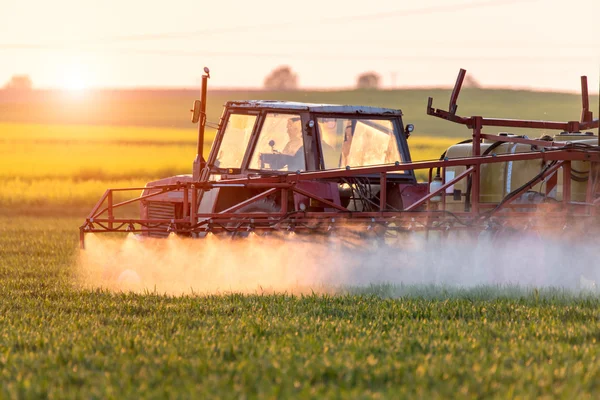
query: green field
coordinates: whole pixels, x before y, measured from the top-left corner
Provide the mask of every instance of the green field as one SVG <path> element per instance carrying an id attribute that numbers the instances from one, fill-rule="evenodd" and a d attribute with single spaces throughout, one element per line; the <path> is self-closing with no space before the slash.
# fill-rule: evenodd
<path id="1" fill-rule="evenodd" d="M 185 123 L 194 92 L 161 91 L 120 93 L 106 91 L 83 101 L 39 91 L 24 99 L 9 101 L 0 94 L 0 335 L 0 398 L 326 398 L 597 398 L 600 391 L 600 298 L 597 293 L 577 293 L 553 288 L 405 286 L 397 283 L 360 287 L 303 288 L 302 294 L 276 293 L 258 284 L 246 294 L 232 293 L 222 286 L 181 296 L 167 295 L 151 286 L 135 293 L 118 291 L 91 280 L 82 283 L 81 256 L 78 249 L 78 227 L 106 187 L 142 185 L 149 180 L 190 171 L 195 151 L 195 128 Z M 410 140 L 414 159 L 436 158 L 463 130 L 443 130 L 453 124 L 427 120 L 423 115 L 427 96 L 433 93 L 439 106 L 446 104 L 448 91 L 408 91 L 379 92 L 212 93 L 209 119 L 218 119 L 219 107 L 226 98 L 286 98 L 313 102 L 356 103 L 401 107 L 418 129 Z M 466 89 L 459 111 L 486 115 L 577 120 L 579 101 L 576 95 Z M 176 271 L 182 259 L 145 260 L 148 270 Z M 99 254 L 99 263 L 109 263 L 115 252 Z M 312 268 L 327 269 L 328 259 Z"/>
<path id="2" fill-rule="evenodd" d="M 150 291 L 145 294 L 122 294 L 101 290 L 81 290 L 74 284 L 78 218 L 31 218 L 0 218 L 0 397 L 25 398 L 256 397 L 277 398 L 295 396 L 318 398 L 326 397 L 513 398 L 596 398 L 600 387 L 600 301 L 597 296 L 574 295 L 558 290 L 538 290 L 479 288 L 458 290 L 430 287 L 377 286 L 324 295 L 260 295 L 225 294 L 172 297 Z"/>

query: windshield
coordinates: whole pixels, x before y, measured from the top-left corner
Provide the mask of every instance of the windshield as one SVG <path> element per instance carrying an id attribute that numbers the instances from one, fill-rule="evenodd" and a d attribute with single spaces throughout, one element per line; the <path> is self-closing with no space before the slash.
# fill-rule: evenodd
<path id="1" fill-rule="evenodd" d="M 230 114 L 215 163 L 216 168 L 241 168 L 241 164 L 257 117 L 255 115 L 235 114 Z"/>
<path id="2" fill-rule="evenodd" d="M 278 171 L 304 171 L 306 167 L 305 162 L 301 119 L 299 115 L 274 113 L 270 113 L 266 115 L 253 155 L 252 155 L 249 168 L 254 169 Z"/>
<path id="3" fill-rule="evenodd" d="M 402 158 L 399 152 L 397 140 L 394 131 L 394 123 L 390 120 L 364 119 L 332 118 L 317 118 L 325 169 L 343 168 L 347 166 L 355 167 L 391 163 L 397 161 L 402 162 Z"/>

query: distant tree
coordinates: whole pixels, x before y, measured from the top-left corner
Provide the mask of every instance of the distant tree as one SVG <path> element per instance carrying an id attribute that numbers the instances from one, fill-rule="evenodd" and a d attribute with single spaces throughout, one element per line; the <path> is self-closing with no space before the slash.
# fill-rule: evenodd
<path id="1" fill-rule="evenodd" d="M 269 90 L 293 90 L 297 89 L 297 80 L 298 82 L 297 74 L 295 74 L 289 66 L 279 66 L 270 73 L 265 79 L 264 83 L 264 87 Z"/>
<path id="2" fill-rule="evenodd" d="M 357 81 L 357 88 L 362 89 L 375 89 L 379 88 L 381 79 L 380 75 L 375 72 L 365 72 L 358 76 Z"/>
<path id="3" fill-rule="evenodd" d="M 28 75 L 13 75 L 9 81 L 5 84 L 4 89 L 14 91 L 28 91 L 32 89 L 32 81 Z"/>
<path id="4" fill-rule="evenodd" d="M 472 76 L 470 75 L 466 75 L 464 79 L 463 86 L 466 88 L 481 88 L 481 86 L 479 82 Z"/>

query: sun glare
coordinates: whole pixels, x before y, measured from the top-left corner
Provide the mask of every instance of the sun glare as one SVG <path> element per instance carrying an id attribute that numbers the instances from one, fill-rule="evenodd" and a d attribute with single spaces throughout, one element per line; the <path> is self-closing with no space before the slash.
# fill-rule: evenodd
<path id="1" fill-rule="evenodd" d="M 74 66 L 65 69 L 61 86 L 64 90 L 75 93 L 80 93 L 85 91 L 88 87 L 88 82 L 82 69 Z"/>
<path id="2" fill-rule="evenodd" d="M 81 91 L 86 90 L 87 86 L 84 80 L 79 77 L 71 77 L 65 84 L 64 86 L 66 90 L 73 91 Z"/>

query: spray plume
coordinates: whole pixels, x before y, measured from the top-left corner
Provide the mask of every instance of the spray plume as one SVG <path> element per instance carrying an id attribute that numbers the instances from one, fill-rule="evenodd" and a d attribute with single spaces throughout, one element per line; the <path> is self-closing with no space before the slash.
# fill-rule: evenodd
<path id="1" fill-rule="evenodd" d="M 501 241 L 480 236 L 476 242 L 458 234 L 442 241 L 434 235 L 425 240 L 424 235 L 408 234 L 386 239 L 358 239 L 353 235 L 307 236 L 291 234 L 279 236 L 259 236 L 252 234 L 245 238 L 235 239 L 210 235 L 203 239 L 180 238 L 172 235 L 167 239 L 140 238 L 132 234 L 119 239 L 101 237 L 91 234 L 86 238 L 87 248 L 78 255 L 77 282 L 83 288 L 106 288 L 117 291 L 153 291 L 170 294 L 207 294 L 237 292 L 249 293 L 264 292 L 332 292 L 341 288 L 382 284 L 410 285 L 429 284 L 462 287 L 485 285 L 517 285 L 525 287 L 562 287 L 570 289 L 595 289 L 595 283 L 600 276 L 600 271 L 594 266 L 599 252 L 595 247 L 581 243 L 568 245 L 559 241 L 542 240 L 534 235 L 524 235 Z"/>

